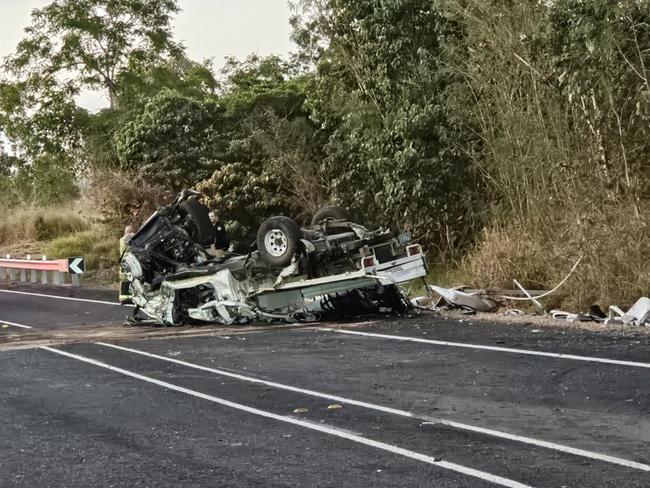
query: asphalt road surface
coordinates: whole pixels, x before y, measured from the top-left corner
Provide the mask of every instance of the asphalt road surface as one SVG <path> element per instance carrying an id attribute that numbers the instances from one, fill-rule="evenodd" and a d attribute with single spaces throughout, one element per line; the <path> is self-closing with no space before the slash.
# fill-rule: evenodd
<path id="1" fill-rule="evenodd" d="M 490 324 L 447 320 L 431 315 L 292 328 L 260 327 L 236 329 L 193 328 L 189 335 L 129 340 L 94 339 L 43 343 L 30 342 L 35 334 L 55 330 L 59 340 L 67 330 L 96 327 L 118 331 L 130 310 L 116 305 L 112 292 L 47 288 L 0 290 L 0 367 L 0 487 L 492 487 L 650 487 L 650 335 L 640 330 L 630 332 Z"/>

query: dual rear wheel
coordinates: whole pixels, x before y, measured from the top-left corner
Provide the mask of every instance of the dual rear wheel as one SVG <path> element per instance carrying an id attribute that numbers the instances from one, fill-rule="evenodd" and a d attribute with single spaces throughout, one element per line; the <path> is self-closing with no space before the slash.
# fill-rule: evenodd
<path id="1" fill-rule="evenodd" d="M 257 247 L 262 260 L 274 267 L 285 267 L 289 265 L 293 256 L 301 252 L 302 248 L 302 230 L 296 221 L 286 216 L 276 216 L 265 220 L 258 229 L 257 238 Z M 318 225 L 328 220 L 347 219 L 347 211 L 341 207 L 335 206 L 329 206 L 317 211 L 312 220 L 312 225 Z"/>

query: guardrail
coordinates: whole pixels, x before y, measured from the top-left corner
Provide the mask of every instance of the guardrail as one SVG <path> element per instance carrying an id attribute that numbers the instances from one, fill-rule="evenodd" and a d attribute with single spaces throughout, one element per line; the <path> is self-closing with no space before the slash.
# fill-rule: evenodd
<path id="1" fill-rule="evenodd" d="M 0 259 L 0 280 L 5 280 L 36 283 L 39 282 L 44 284 L 48 284 L 48 274 L 51 274 L 51 283 L 55 285 L 66 285 L 66 275 L 70 275 L 70 286 L 80 286 L 80 275 L 85 272 L 85 265 L 83 257 L 76 257 L 64 259 L 52 260 L 48 260 L 45 255 L 40 259 L 32 259 L 30 255 L 25 259 L 12 258 L 9 254 L 4 258 Z"/>

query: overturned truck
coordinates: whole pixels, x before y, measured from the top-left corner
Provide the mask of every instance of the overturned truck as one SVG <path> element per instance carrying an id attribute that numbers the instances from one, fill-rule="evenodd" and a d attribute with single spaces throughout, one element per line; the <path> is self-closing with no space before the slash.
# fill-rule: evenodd
<path id="1" fill-rule="evenodd" d="M 347 219 L 345 210 L 339 207 L 326 207 L 315 215 L 310 226 L 301 228 L 293 219 L 285 216 L 272 217 L 263 222 L 257 231 L 257 238 L 246 254 L 229 253 L 219 259 L 211 255 L 208 249 L 214 240 L 214 228 L 208 217 L 209 210 L 199 201 L 200 193 L 184 189 L 170 205 L 161 208 L 148 219 L 131 239 L 119 263 L 130 284 L 130 293 L 140 315 L 144 314 L 148 321 L 168 325 L 199 323 L 241 324 L 256 321 L 312 322 L 331 317 L 381 313 L 403 313 L 410 305 L 398 284 L 426 275 L 426 263 L 420 245 L 412 243 L 409 233 L 396 235 L 390 230 L 370 230 Z"/>

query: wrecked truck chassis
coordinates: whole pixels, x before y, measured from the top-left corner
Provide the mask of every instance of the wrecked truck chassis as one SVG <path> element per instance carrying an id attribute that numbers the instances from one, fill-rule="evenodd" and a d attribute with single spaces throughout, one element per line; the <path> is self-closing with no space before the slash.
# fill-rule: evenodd
<path id="1" fill-rule="evenodd" d="M 134 318 L 144 315 L 152 322 L 169 325 L 197 322 L 229 324 L 261 321 L 309 322 L 332 316 L 403 312 L 411 306 L 398 284 L 427 275 L 426 263 L 420 245 L 411 243 L 410 233 L 395 235 L 389 230 L 370 231 L 361 225 L 348 221 L 340 207 L 326 207 L 316 214 L 310 226 L 301 227 L 292 219 L 282 216 L 268 218 L 259 227 L 256 241 L 247 255 L 228 254 L 225 258 L 212 257 L 206 249 L 214 240 L 213 228 L 208 218 L 208 209 L 198 201 L 200 193 L 190 190 L 182 191 L 173 203 L 156 211 L 129 241 L 128 248 L 121 259 L 121 269 L 128 280 L 132 300 L 136 307 Z"/>
<path id="2" fill-rule="evenodd" d="M 178 303 L 184 291 L 204 287 L 212 290 L 213 298 L 195 307 L 186 308 L 187 317 L 195 322 L 218 323 L 227 325 L 257 321 L 313 322 L 340 311 L 328 307 L 333 298 L 348 297 L 354 292 L 360 298 L 381 288 L 392 297 L 393 311 L 379 302 L 373 311 L 379 312 L 392 311 L 401 312 L 408 307 L 408 302 L 398 287 L 399 283 L 426 276 L 425 256 L 420 252 L 409 256 L 397 259 L 383 265 L 377 265 L 352 272 L 312 279 L 302 279 L 277 285 L 271 283 L 253 284 L 249 280 L 239 281 L 227 267 L 209 275 L 164 281 L 156 292 L 147 292 L 140 280 L 134 279 L 131 283 L 134 304 L 149 318 L 166 325 L 177 325 L 184 321 L 177 316 Z M 401 306 L 395 307 L 396 299 Z"/>

